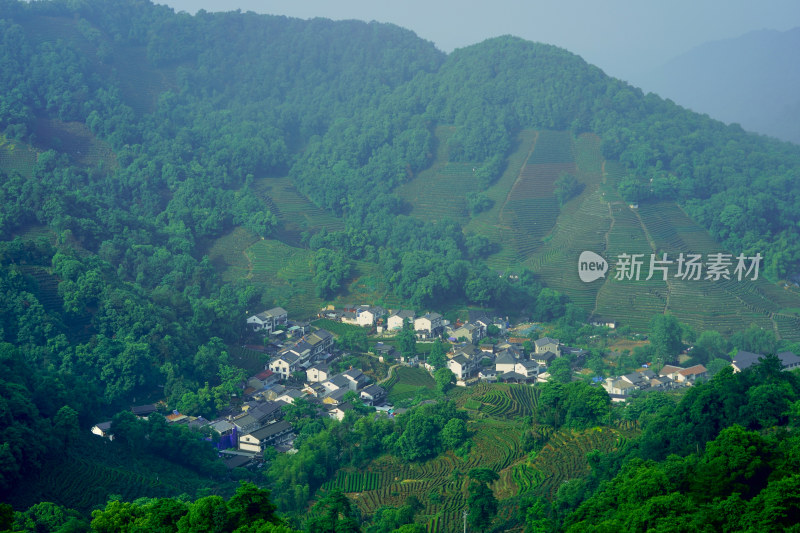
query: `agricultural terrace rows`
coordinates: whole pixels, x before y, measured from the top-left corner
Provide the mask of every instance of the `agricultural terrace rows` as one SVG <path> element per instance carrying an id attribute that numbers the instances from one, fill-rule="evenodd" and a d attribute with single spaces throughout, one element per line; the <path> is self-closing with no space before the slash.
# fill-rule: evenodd
<path id="1" fill-rule="evenodd" d="M 551 499 L 562 482 L 584 475 L 589 467 L 585 455 L 592 450 L 611 451 L 626 443 L 625 435 L 636 428 L 596 428 L 580 432 L 563 429 L 555 432 L 548 426 L 526 426 L 521 418 L 535 413 L 539 389 L 530 386 L 498 384 L 493 385 L 479 384 L 470 391 L 464 391 L 454 395 L 458 407 L 479 406 L 479 412 L 473 409 L 467 427 L 472 437 L 472 447 L 468 455 L 460 459 L 450 451 L 423 463 L 407 463 L 385 454 L 360 471 L 349 469 L 340 471 L 333 480 L 323 486 L 324 490 L 339 488 L 346 492 L 364 515 L 370 515 L 383 505 L 400 506 L 410 494 L 416 495 L 424 506 L 420 517 L 428 522 L 429 531 L 457 531 L 460 526 L 460 514 L 466 504 L 468 481 L 465 474 L 474 468 L 487 468 L 500 473 L 501 477 L 492 488 L 501 500 L 513 497 L 522 491 L 532 490 L 537 494 Z M 535 456 L 527 456 L 521 446 L 521 436 L 527 430 L 536 432 L 540 441 L 548 441 Z M 511 511 L 504 508 L 505 515 Z"/>
<path id="2" fill-rule="evenodd" d="M 552 501 L 559 487 L 566 481 L 583 476 L 588 472 L 589 467 L 586 455 L 593 450 L 609 453 L 625 445 L 627 439 L 619 430 L 607 427 L 598 427 L 582 431 L 562 429 L 551 434 L 548 443 L 532 458 L 526 458 L 522 461 L 503 471 L 497 484 L 512 482 L 517 488 L 517 493 L 532 491 L 537 495 Z"/>
<path id="3" fill-rule="evenodd" d="M 421 514 L 435 524 L 439 531 L 453 531 L 454 517 L 459 516 L 466 503 L 467 472 L 473 468 L 488 468 L 499 471 L 517 461 L 524 455 L 521 450 L 519 439 L 521 428 L 519 424 L 492 420 L 470 421 L 469 430 L 476 433 L 471 451 L 465 460 L 457 458 L 449 452 L 424 463 L 404 463 L 390 456 L 385 456 L 374 461 L 367 470 L 362 472 L 340 471 L 334 480 L 324 485 L 324 489 L 340 488 L 348 494 L 364 514 L 373 514 L 379 507 L 387 505 L 398 506 L 403 504 L 409 495 L 415 494 L 425 507 Z M 431 500 L 430 495 L 435 492 L 441 496 L 438 502 Z"/>
<path id="4" fill-rule="evenodd" d="M 500 213 L 500 222 L 511 229 L 511 240 L 516 253 L 516 262 L 523 263 L 534 253 L 541 244 L 541 240 L 552 230 L 559 213 L 559 204 L 553 194 L 554 189 L 553 185 L 562 172 L 576 174 L 575 153 L 571 132 L 540 131 L 533 150 L 520 172 L 517 180 L 511 189 Z"/>
<path id="5" fill-rule="evenodd" d="M 576 264 L 577 259 L 583 250 L 592 250 L 603 254 L 605 250 L 605 237 L 610 225 L 607 203 L 599 189 L 602 179 L 602 158 L 600 152 L 600 140 L 596 135 L 584 134 L 575 141 L 575 156 L 578 167 L 575 176 L 585 186 L 580 195 L 563 206 L 552 231 L 544 240 L 543 244 L 528 260 L 525 265 L 546 280 L 547 285 L 564 293 L 574 302 L 589 310 L 594 309 L 599 284 L 586 284 L 580 282 L 575 269 L 565 269 L 564 265 Z"/>
<path id="6" fill-rule="evenodd" d="M 38 300 L 47 311 L 61 311 L 63 304 L 63 300 L 58 293 L 58 279 L 45 268 L 36 266 L 27 265 L 23 265 L 19 268 L 24 274 L 34 279 L 36 283 L 36 290 L 34 291 Z"/>
<path id="7" fill-rule="evenodd" d="M 217 240 L 211 248 L 218 261 L 229 265 L 223 274 L 223 279 L 227 281 L 246 279 L 274 302 L 280 302 L 290 315 L 313 316 L 322 305 L 322 301 L 314 296 L 315 290 L 311 260 L 313 255 L 310 251 L 289 246 L 277 240 L 255 238 L 254 242 L 242 250 L 237 251 L 236 246 L 247 242 L 242 233 L 236 231 L 230 235 Z M 245 260 L 241 259 L 243 250 Z"/>
<path id="8" fill-rule="evenodd" d="M 40 501 L 49 501 L 86 513 L 106 503 L 110 494 L 119 494 L 124 501 L 131 501 L 140 497 L 164 497 L 182 493 L 193 494 L 200 488 L 200 480 L 195 473 L 168 461 L 150 455 L 135 468 L 131 468 L 129 452 L 116 453 L 106 442 L 88 435 L 81 439 L 83 453 L 79 456 L 53 458 L 33 474 L 34 480 L 23 485 L 23 489 L 12 492 L 10 503 L 16 508 L 23 509 Z M 103 457 L 103 463 L 93 459 Z M 118 461 L 115 465 L 104 461 Z M 105 446 L 104 452 L 98 449 Z"/>
<path id="9" fill-rule="evenodd" d="M 781 336 L 789 335 L 798 330 L 789 323 L 773 320 L 772 315 L 784 305 L 791 305 L 797 298 L 766 281 L 761 277 L 755 281 L 749 279 L 711 282 L 704 280 L 692 281 L 672 278 L 669 302 L 669 309 L 690 325 L 702 329 L 714 329 L 724 333 L 731 333 L 755 323 L 764 328 L 772 329 L 776 327 Z M 711 253 L 726 252 L 705 230 L 688 217 L 677 205 L 671 202 L 640 205 L 639 214 L 659 253 L 668 253 L 668 259 L 675 260 L 679 253 L 699 253 L 706 257 Z M 698 291 L 702 291 L 704 306 L 696 306 Z"/>
<path id="10" fill-rule="evenodd" d="M 228 352 L 231 358 L 231 362 L 236 366 L 244 369 L 248 371 L 252 374 L 256 374 L 264 370 L 266 364 L 269 358 L 265 353 L 239 346 L 228 346 Z"/>
<path id="11" fill-rule="evenodd" d="M 39 118 L 35 122 L 34 132 L 37 137 L 37 144 L 43 146 L 59 146 L 58 150 L 68 155 L 71 159 L 84 166 L 91 167 L 101 167 L 108 170 L 113 170 L 117 165 L 116 157 L 110 145 L 96 137 L 86 125 L 80 122 L 68 122 Z"/>
<path id="12" fill-rule="evenodd" d="M 227 281 L 235 281 L 236 279 L 248 277 L 250 273 L 250 262 L 245 253 L 246 249 L 259 240 L 259 237 L 242 227 L 237 227 L 229 233 L 214 240 L 208 248 L 206 254 L 213 265 L 223 272 L 223 278 Z"/>
<path id="13" fill-rule="evenodd" d="M 517 267 L 517 257 L 514 248 L 506 243 L 507 235 L 510 228 L 501 222 L 500 213 L 508 197 L 509 192 L 518 178 L 521 170 L 531 153 L 537 138 L 537 132 L 533 130 L 523 130 L 517 135 L 515 149 L 507 159 L 507 165 L 501 177 L 483 193 L 495 203 L 490 209 L 473 217 L 465 228 L 465 232 L 483 235 L 501 246 L 501 250 L 487 259 L 490 267 L 503 271 Z"/>
<path id="14" fill-rule="evenodd" d="M 338 295 L 333 302 L 337 307 L 351 302 L 369 302 L 387 308 L 399 308 L 403 306 L 403 300 L 395 294 L 384 280 L 379 265 L 361 260 L 351 261 L 352 269 L 352 280 L 345 294 Z"/>
<path id="15" fill-rule="evenodd" d="M 633 279 L 615 280 L 615 265 L 620 254 L 642 254 L 647 262 L 653 250 L 648 240 L 643 227 L 636 213 L 624 203 L 613 203 L 608 206 L 612 219 L 611 228 L 607 235 L 606 259 L 609 263 L 609 271 L 599 290 L 595 311 L 601 316 L 620 317 L 620 312 L 624 314 L 624 323 L 637 328 L 645 328 L 653 315 L 663 313 L 667 303 L 668 288 L 665 282 L 655 276 L 650 281 L 646 280 L 649 264 L 643 264 L 639 280 Z"/>
<path id="16" fill-rule="evenodd" d="M 480 181 L 475 175 L 474 170 L 482 164 L 478 162 L 449 162 L 448 147 L 447 142 L 457 128 L 450 126 L 438 126 L 434 132 L 436 139 L 436 156 L 432 164 L 409 181 L 396 189 L 397 195 L 414 206 L 410 215 L 430 221 L 437 221 L 447 217 L 465 223 L 468 217 L 465 198 L 466 193 L 480 190 Z"/>
<path id="17" fill-rule="evenodd" d="M 315 205 L 301 193 L 297 189 L 288 177 L 271 177 L 255 180 L 254 189 L 256 194 L 279 220 L 281 225 L 277 232 L 276 237 L 287 244 L 295 246 L 299 245 L 300 235 L 303 231 L 311 231 L 323 229 L 330 231 L 339 231 L 344 229 L 344 224 L 342 220 Z"/>
<path id="18" fill-rule="evenodd" d="M 413 397 L 421 388 L 434 389 L 436 385 L 434 380 L 427 371 L 420 368 L 414 368 L 403 366 L 398 366 L 394 370 L 390 379 L 383 384 L 388 393 L 388 401 L 393 402 Z"/>
<path id="19" fill-rule="evenodd" d="M 33 174 L 33 170 L 37 160 L 38 154 L 36 150 L 29 146 L 18 141 L 7 141 L 4 136 L 0 136 L 0 170 L 7 173 L 16 172 L 25 177 L 30 178 Z"/>
<path id="20" fill-rule="evenodd" d="M 367 332 L 363 327 L 354 324 L 350 324 L 325 318 L 321 318 L 313 321 L 311 324 L 316 327 L 324 329 L 332 333 L 338 337 L 350 332 Z"/>
<path id="21" fill-rule="evenodd" d="M 539 389 L 527 385 L 500 384 L 488 389 L 482 395 L 480 391 L 461 400 L 461 406 L 466 409 L 478 410 L 493 417 L 515 419 L 519 417 L 531 416 L 535 413 L 538 406 Z"/>

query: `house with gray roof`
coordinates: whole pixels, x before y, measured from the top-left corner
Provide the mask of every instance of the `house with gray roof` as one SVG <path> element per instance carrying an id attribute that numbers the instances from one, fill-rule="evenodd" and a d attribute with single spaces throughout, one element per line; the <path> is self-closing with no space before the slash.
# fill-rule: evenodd
<path id="1" fill-rule="evenodd" d="M 507 349 L 498 354 L 495 360 L 495 369 L 497 373 L 509 372 L 513 372 L 516 365 L 519 359 L 514 351 Z"/>
<path id="2" fill-rule="evenodd" d="M 457 379 L 462 381 L 467 379 L 473 374 L 476 369 L 476 365 L 474 361 L 468 359 L 463 355 L 457 355 L 447 361 L 447 367 L 451 370 Z"/>
<path id="3" fill-rule="evenodd" d="M 264 331 L 270 334 L 277 326 L 286 325 L 288 321 L 288 314 L 282 307 L 275 307 L 252 316 L 247 319 L 248 326 L 254 331 Z"/>
<path id="4" fill-rule="evenodd" d="M 734 373 L 739 372 L 759 363 L 759 359 L 765 355 L 756 353 L 740 350 L 733 359 L 732 365 Z M 800 357 L 789 351 L 776 354 L 780 361 L 783 372 L 800 368 Z"/>
<path id="5" fill-rule="evenodd" d="M 542 354 L 548 351 L 552 352 L 559 356 L 561 355 L 560 344 L 560 340 L 547 337 L 543 337 L 534 341 L 535 354 Z"/>
<path id="6" fill-rule="evenodd" d="M 371 406 L 382 403 L 387 398 L 387 391 L 382 386 L 375 384 L 371 384 L 360 391 L 360 397 L 366 404 Z"/>
<path id="7" fill-rule="evenodd" d="M 280 421 L 260 428 L 254 431 L 239 436 L 239 450 L 253 452 L 259 454 L 263 453 L 266 447 L 284 441 L 289 437 L 293 430 L 291 424 L 287 421 Z"/>
<path id="8" fill-rule="evenodd" d="M 402 329 L 404 323 L 409 321 L 413 322 L 415 318 L 415 313 L 411 310 L 400 310 L 388 316 L 387 322 L 387 326 L 389 330 L 397 330 Z"/>

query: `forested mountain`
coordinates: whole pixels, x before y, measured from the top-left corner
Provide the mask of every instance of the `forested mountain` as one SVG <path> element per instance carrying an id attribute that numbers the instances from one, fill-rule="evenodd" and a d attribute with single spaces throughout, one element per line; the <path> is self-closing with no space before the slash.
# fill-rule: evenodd
<path id="1" fill-rule="evenodd" d="M 127 443 L 131 466 L 109 448 L 87 443 L 86 428 L 143 398 L 164 399 L 169 408 L 214 412 L 227 404 L 244 375 L 229 349 L 239 344 L 247 311 L 283 305 L 300 315 L 338 297 L 368 296 L 416 308 L 491 306 L 506 314 L 548 322 L 566 316 L 571 321 L 604 307 L 624 309 L 600 290 L 570 292 L 577 255 L 554 268 L 549 250 L 572 219 L 576 231 L 566 241 L 610 247 L 616 236 L 605 224 L 628 231 L 621 217 L 640 218 L 649 251 L 674 250 L 660 243 L 659 221 L 680 218 L 686 231 L 731 252 L 765 256 L 763 275 L 772 283 L 800 274 L 800 149 L 719 123 L 606 76 L 564 49 L 503 36 L 445 55 L 409 31 L 384 23 L 305 21 L 250 13 L 199 13 L 195 17 L 141 0 L 0 1 L 0 493 L 30 504 L 24 480 L 41 479 L 60 461 L 73 461 L 82 448 L 94 450 L 96 477 L 130 487 L 131 496 L 169 497 L 173 491 L 208 497 L 198 508 L 216 505 L 238 525 L 238 511 L 206 491 L 234 497 L 235 485 L 192 437 L 179 431 L 168 433 L 181 446 L 171 447 L 155 435 L 167 434 L 162 420 L 154 418 L 146 426 L 119 416 L 116 421 L 132 435 Z M 800 338 L 797 295 L 765 281 L 751 295 L 735 293 L 708 316 L 689 316 L 698 298 L 709 296 L 696 288 L 684 310 L 700 330 L 721 320 L 728 333 L 751 320 L 770 328 L 784 340 Z M 296 512 L 349 450 L 349 465 L 361 465 L 362 441 L 354 445 L 342 429 L 308 437 L 316 448 L 279 460 L 267 476 L 273 487 L 295 486 L 297 494 L 275 493 L 277 503 Z M 459 416 L 430 409 L 437 426 L 410 416 L 393 429 L 360 427 L 370 451 L 395 449 L 407 424 L 443 430 L 446 419 Z M 158 460 L 174 462 L 178 473 L 163 481 L 157 474 Z M 108 494 L 86 494 L 86 509 L 106 501 Z M 673 308 L 656 288 L 656 314 Z M 581 219 L 580 204 L 601 221 L 596 227 Z M 478 490 L 489 483 L 479 471 L 469 482 Z M 550 165 L 546 180 L 527 166 Z M 192 503 L 174 503 L 178 513 L 193 513 Z M 637 307 L 628 318 L 634 326 L 645 316 Z M 133 511 L 147 514 L 154 502 L 140 504 Z M 628 209 L 628 204 L 639 203 L 641 216 Z"/>
<path id="2" fill-rule="evenodd" d="M 739 123 L 745 129 L 800 144 L 800 100 L 797 95 L 800 90 L 800 71 L 787 58 L 797 55 L 800 50 L 800 27 L 783 32 L 768 30 L 755 31 L 736 38 L 706 43 L 668 61 L 636 81 L 643 89 L 654 92 L 683 106 L 727 123 Z"/>

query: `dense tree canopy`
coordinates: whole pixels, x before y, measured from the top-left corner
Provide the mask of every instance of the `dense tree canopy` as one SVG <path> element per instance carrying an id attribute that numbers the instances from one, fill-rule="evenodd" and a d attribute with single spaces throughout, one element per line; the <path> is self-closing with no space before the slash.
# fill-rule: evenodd
<path id="1" fill-rule="evenodd" d="M 226 279 L 207 255 L 211 242 L 240 226 L 257 239 L 279 237 L 310 249 L 305 265 L 320 299 L 343 295 L 352 279 L 369 271 L 411 307 L 433 309 L 452 303 L 492 306 L 543 321 L 556 320 L 565 340 L 584 316 L 556 290 L 542 286 L 533 272 L 523 270 L 515 280 L 499 276 L 483 260 L 498 250 L 485 236 L 465 233 L 462 222 L 444 219 L 434 223 L 413 218 L 395 190 L 427 169 L 437 152 L 436 126 L 453 127 L 444 147 L 450 161 L 474 165 L 478 190 L 464 191 L 467 218 L 494 207 L 486 189 L 503 174 L 515 135 L 524 127 L 600 134 L 603 156 L 626 167 L 618 188 L 628 201 L 676 200 L 728 250 L 766 257 L 765 271 L 771 278 L 788 278 L 800 271 L 800 150 L 694 114 L 611 78 L 564 50 L 507 36 L 445 54 L 408 31 L 388 24 L 291 19 L 237 12 L 189 15 L 144 1 L 0 1 L 0 405 L 0 495 L 38 472 L 52 449 L 58 454 L 75 446 L 75 434 L 162 388 L 167 406 L 209 416 L 226 407 L 245 374 L 233 365 L 227 346 L 240 344 L 244 311 L 273 303 L 242 281 Z M 693 358 L 721 370 L 709 384 L 690 389 L 678 403 L 660 396 L 632 403 L 625 416 L 640 422 L 639 458 L 566 524 L 578 530 L 585 520 L 608 520 L 611 528 L 658 528 L 685 508 L 709 515 L 732 509 L 725 527 L 754 529 L 791 518 L 792 454 L 759 432 L 786 425 L 797 408 L 797 378 L 777 370 L 773 359 L 739 375 L 721 368 L 732 348 L 771 354 L 778 345 L 771 333 L 754 326 L 725 339 L 708 332 L 699 335 Z M 302 401 L 287 413 L 298 431 L 297 454 L 274 457 L 264 469 L 280 509 L 302 509 L 338 466 L 360 466 L 382 452 L 421 462 L 468 439 L 464 414 L 447 401 L 414 409 L 395 419 L 347 419 L 340 425 L 314 419 Z M 213 496 L 196 500 L 113 501 L 95 514 L 93 529 L 198 529 L 214 521 L 220 530 L 282 531 L 265 494 L 246 486 L 232 501 Z M 537 423 L 581 429 L 610 421 L 612 410 L 603 389 L 575 381 L 568 359 L 551 365 L 552 382 L 542 388 Z M 207 444 L 155 417 L 145 423 L 121 413 L 113 419 L 119 442 L 134 454 L 157 454 L 209 475 L 218 475 Z M 286 176 L 300 193 L 341 223 L 336 230 L 306 231 L 298 244 L 283 225 L 292 206 L 267 203 L 255 182 Z M 668 314 L 651 323 L 652 353 L 663 361 L 678 354 L 687 332 Z M 23 528 L 81 527 L 80 518 L 59 506 L 43 504 L 22 514 Z M 335 494 L 322 503 L 307 529 L 351 528 L 348 502 Z M 494 512 L 489 482 L 470 480 L 476 525 L 485 526 Z M 565 205 L 581 186 L 567 173 L 556 181 L 554 196 Z M 640 503 L 627 517 L 616 516 L 603 501 Z M 399 347 L 404 356 L 416 354 L 414 331 L 402 331 Z M 681 492 L 681 471 L 697 474 L 690 497 Z M 352 334 L 340 340 L 349 349 L 364 350 L 364 338 Z M 429 355 L 432 365 L 445 366 L 441 343 Z M 547 513 L 543 503 L 530 513 L 534 523 Z M 386 511 L 386 524 L 406 522 Z M 445 390 L 451 378 L 441 371 L 440 387 Z"/>

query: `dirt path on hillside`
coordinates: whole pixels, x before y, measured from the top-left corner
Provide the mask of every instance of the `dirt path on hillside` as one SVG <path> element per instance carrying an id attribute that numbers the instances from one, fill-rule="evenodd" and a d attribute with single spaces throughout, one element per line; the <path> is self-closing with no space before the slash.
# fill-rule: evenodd
<path id="1" fill-rule="evenodd" d="M 534 140 L 531 144 L 531 147 L 523 163 L 520 168 L 517 178 L 510 188 L 505 200 L 498 213 L 498 221 L 502 223 L 505 222 L 504 215 L 506 206 L 508 203 L 517 184 L 521 181 L 523 172 L 527 164 L 535 149 L 540 134 L 537 130 Z M 508 225 L 509 229 L 510 225 Z"/>

